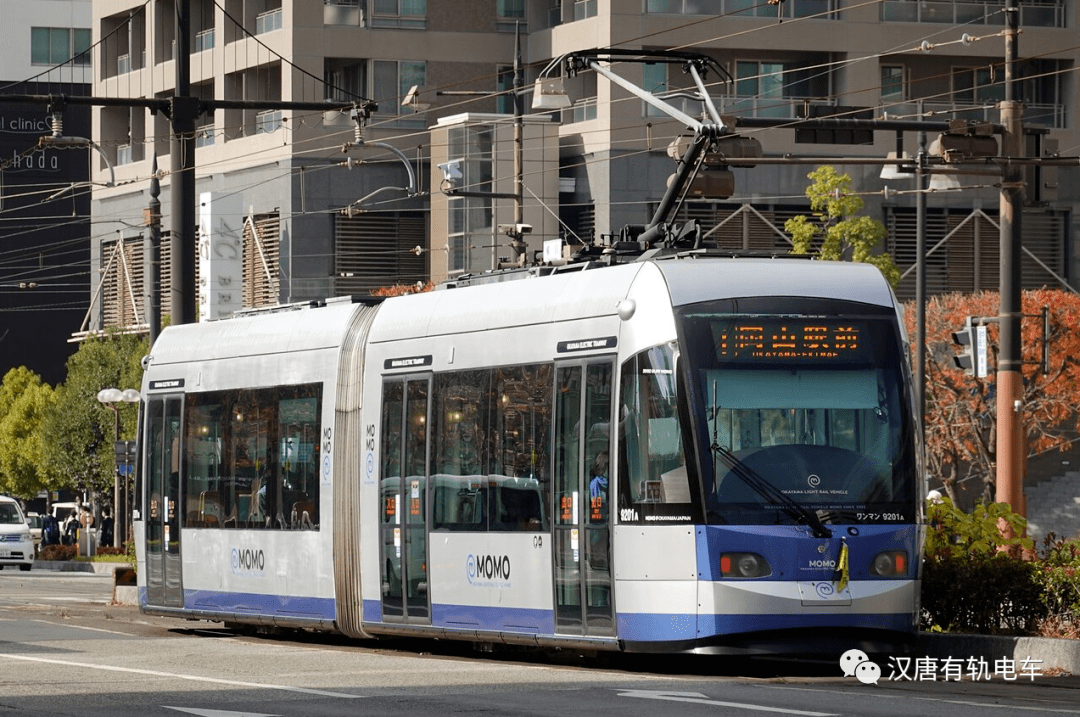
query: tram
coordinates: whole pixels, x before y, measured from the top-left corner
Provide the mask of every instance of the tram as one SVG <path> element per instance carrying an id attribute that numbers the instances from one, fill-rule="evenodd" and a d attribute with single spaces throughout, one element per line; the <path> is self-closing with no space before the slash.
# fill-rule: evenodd
<path id="1" fill-rule="evenodd" d="M 234 318 L 164 329 L 145 362 L 135 512 L 140 608 L 146 613 L 250 625 L 336 631 L 355 638 L 410 636 L 547 647 L 648 652 L 837 654 L 851 647 L 889 649 L 914 637 L 918 620 L 923 484 L 907 342 L 896 298 L 876 267 L 788 258 L 718 257 L 701 250 L 664 253 L 610 266 L 594 262 L 531 269 L 381 301 L 344 298 L 251 311 Z"/>

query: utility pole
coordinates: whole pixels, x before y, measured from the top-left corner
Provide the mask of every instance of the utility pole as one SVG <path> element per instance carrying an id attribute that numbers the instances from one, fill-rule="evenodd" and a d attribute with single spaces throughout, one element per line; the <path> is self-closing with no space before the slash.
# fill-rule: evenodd
<path id="1" fill-rule="evenodd" d="M 1006 161 L 1003 165 L 999 207 L 1000 221 L 1000 300 L 999 317 L 1000 343 L 997 373 L 996 476 L 996 501 L 1008 503 L 1017 514 L 1026 515 L 1023 493 L 1023 389 L 1021 333 L 1022 305 L 1020 284 L 1022 227 L 1023 179 L 1020 166 Z M 1005 99 L 999 106 L 1002 127 L 1001 152 L 1002 157 L 1021 157 L 1023 151 L 1022 106 L 1017 97 L 1019 14 L 1019 0 L 1007 0 L 1005 40 Z"/>
<path id="2" fill-rule="evenodd" d="M 152 349 L 160 330 L 161 287 L 158 278 L 160 274 L 160 238 L 161 220 L 160 183 L 158 176 L 157 156 L 152 158 L 152 172 L 149 191 L 150 199 L 146 219 L 148 232 L 144 240 L 144 302 L 146 318 L 149 329 L 149 344 Z"/>
<path id="3" fill-rule="evenodd" d="M 526 263 L 527 246 L 523 236 L 524 213 L 523 160 L 524 149 L 523 144 L 523 72 L 521 50 L 520 21 L 515 26 L 515 54 L 513 70 L 514 134 L 514 160 L 513 164 L 514 180 L 514 228 L 511 237 L 511 246 L 514 251 L 516 264 L 523 267 Z"/>
<path id="4" fill-rule="evenodd" d="M 200 111 L 198 99 L 190 96 L 190 0 L 178 0 L 175 29 L 176 47 L 174 55 L 176 85 L 169 109 L 172 135 L 170 147 L 171 167 L 170 176 L 171 230 L 170 239 L 172 263 L 172 274 L 170 292 L 171 319 L 173 324 L 194 323 L 196 310 L 195 283 L 195 260 L 196 256 L 195 235 L 195 121 Z"/>
<path id="5" fill-rule="evenodd" d="M 927 293 L 926 280 L 926 204 L 927 136 L 925 130 L 917 133 L 919 147 L 915 166 L 917 226 L 916 231 L 916 344 L 915 386 L 917 413 L 921 434 L 920 440 L 925 448 L 925 432 L 926 388 L 926 322 L 925 318 Z M 903 156 L 898 142 L 897 157 Z"/>

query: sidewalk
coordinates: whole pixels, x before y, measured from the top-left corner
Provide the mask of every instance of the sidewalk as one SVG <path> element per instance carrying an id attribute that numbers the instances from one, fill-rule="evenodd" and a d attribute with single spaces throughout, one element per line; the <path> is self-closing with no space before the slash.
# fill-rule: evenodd
<path id="1" fill-rule="evenodd" d="M 965 662 L 970 658 L 986 660 L 992 671 L 996 660 L 1011 660 L 1019 668 L 1026 660 L 1037 663 L 1042 674 L 1061 671 L 1080 676 L 1080 640 L 1036 637 L 1022 637 L 935 633 L 921 633 L 916 646 L 916 655 L 942 660 L 949 658 L 959 659 Z"/>
<path id="2" fill-rule="evenodd" d="M 120 577 L 120 571 L 127 573 L 131 568 L 131 564 L 112 562 L 62 561 L 50 561 L 36 560 L 32 569 L 59 572 L 75 572 L 111 576 L 113 584 L 112 591 L 112 604 L 138 606 L 138 588 L 134 581 L 133 573 L 127 576 L 129 580 L 125 581 Z"/>

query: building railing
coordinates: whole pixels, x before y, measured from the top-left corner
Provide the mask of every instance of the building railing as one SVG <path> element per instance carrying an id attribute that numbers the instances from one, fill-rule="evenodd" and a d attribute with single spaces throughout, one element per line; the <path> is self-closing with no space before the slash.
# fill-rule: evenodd
<path id="1" fill-rule="evenodd" d="M 913 102 L 887 105 L 885 109 L 889 118 L 898 118 L 918 120 L 940 121 L 944 119 L 959 119 L 994 123 L 1000 121 L 1000 111 L 996 102 L 989 102 L 968 106 L 957 103 L 917 101 Z M 1066 124 L 1066 109 L 1064 104 L 1042 103 L 1038 104 L 1024 104 L 1022 118 L 1023 124 L 1035 124 L 1053 128 L 1064 128 Z"/>
<path id="2" fill-rule="evenodd" d="M 592 120 L 595 120 L 597 116 L 597 103 L 596 98 L 590 98 L 576 102 L 572 107 L 563 110 L 562 115 L 562 121 L 567 124 Z"/>
<path id="3" fill-rule="evenodd" d="M 1000 0 L 965 0 L 947 1 L 883 0 L 881 12 L 882 20 L 888 22 L 912 22 L 954 24 L 977 24 L 1003 26 L 1005 22 L 1005 3 Z M 1063 0 L 1052 0 L 1048 2 L 1026 2 L 1021 4 L 1020 26 L 1056 27 L 1065 28 L 1065 4 Z"/>
<path id="4" fill-rule="evenodd" d="M 802 115 L 802 111 L 807 103 L 818 105 L 827 105 L 831 103 L 812 98 L 792 96 L 777 97 L 757 96 L 745 96 L 736 95 L 723 98 L 723 113 L 739 116 L 788 119 L 796 119 Z"/>
<path id="5" fill-rule="evenodd" d="M 196 148 L 211 146 L 215 145 L 215 134 L 214 125 L 211 124 L 207 125 L 202 125 L 196 128 L 195 141 L 196 139 Z"/>
<path id="6" fill-rule="evenodd" d="M 282 9 L 280 7 L 256 15 L 256 34 L 265 34 L 282 28 Z"/>
<path id="7" fill-rule="evenodd" d="M 195 33 L 194 42 L 194 50 L 196 53 L 212 49 L 215 45 L 215 32 L 214 27 Z"/>
<path id="8" fill-rule="evenodd" d="M 270 110 L 256 113 L 255 134 L 270 133 L 277 131 L 282 125 L 282 110 Z"/>
<path id="9" fill-rule="evenodd" d="M 131 144 L 123 144 L 117 146 L 117 155 L 116 162 L 118 166 L 121 165 L 131 164 L 133 161 L 133 150 Z"/>
<path id="10" fill-rule="evenodd" d="M 714 0 L 647 0 L 646 12 L 657 14 L 720 15 L 730 16 L 775 18 L 779 17 L 792 18 L 816 17 L 822 19 L 837 19 L 837 0 L 787 0 L 778 6 L 757 0 L 723 0 L 719 3 Z"/>

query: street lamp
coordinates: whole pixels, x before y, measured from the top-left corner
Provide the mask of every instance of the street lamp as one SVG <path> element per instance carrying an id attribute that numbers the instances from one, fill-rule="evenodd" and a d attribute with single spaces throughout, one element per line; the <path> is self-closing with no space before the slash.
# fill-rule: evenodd
<path id="1" fill-rule="evenodd" d="M 140 392 L 135 389 L 104 388 L 97 395 L 97 401 L 114 411 L 114 457 L 115 455 L 115 445 L 119 442 L 120 424 L 120 417 L 119 410 L 123 403 L 134 404 L 140 401 Z M 123 541 L 127 534 L 127 516 L 129 512 L 122 504 L 122 500 L 126 493 L 126 476 L 124 480 L 124 491 L 121 487 L 120 465 L 117 463 L 114 474 L 114 490 L 113 513 L 114 522 L 113 541 L 113 547 L 122 547 Z"/>

